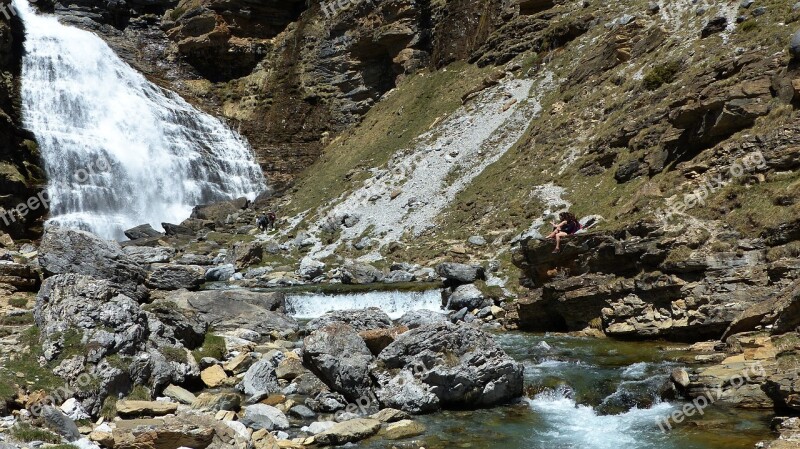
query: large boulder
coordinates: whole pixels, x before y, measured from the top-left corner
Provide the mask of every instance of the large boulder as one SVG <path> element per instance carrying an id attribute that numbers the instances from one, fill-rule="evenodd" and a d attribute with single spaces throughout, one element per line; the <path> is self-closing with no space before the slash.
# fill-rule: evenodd
<path id="1" fill-rule="evenodd" d="M 158 266 L 150 273 L 147 279 L 146 284 L 149 288 L 163 290 L 172 290 L 187 289 L 191 290 L 198 289 L 205 281 L 205 268 L 194 265 L 177 265 L 167 264 Z"/>
<path id="2" fill-rule="evenodd" d="M 127 246 L 123 248 L 124 253 L 128 255 L 135 262 L 144 266 L 156 263 L 167 263 L 174 257 L 176 252 L 174 248 L 166 247 Z"/>
<path id="3" fill-rule="evenodd" d="M 345 284 L 355 284 L 359 285 L 376 283 L 384 279 L 384 273 L 370 265 L 359 263 L 350 263 L 342 267 L 342 282 Z"/>
<path id="4" fill-rule="evenodd" d="M 164 301 L 173 304 L 177 307 L 195 314 L 218 332 L 235 331 L 242 329 L 253 331 L 260 335 L 265 342 L 274 331 L 283 334 L 293 334 L 299 331 L 299 324 L 291 317 L 284 314 L 285 300 L 284 294 L 279 292 L 254 292 L 239 290 L 215 290 L 192 292 L 185 290 L 178 290 L 167 294 L 164 298 L 153 301 L 156 303 Z"/>
<path id="5" fill-rule="evenodd" d="M 250 266 L 256 265 L 261 262 L 264 251 L 263 246 L 257 242 L 239 242 L 229 249 L 226 255 L 226 263 L 234 265 L 238 268 L 244 268 Z"/>
<path id="6" fill-rule="evenodd" d="M 234 275 L 236 271 L 236 267 L 232 264 L 224 264 L 219 266 L 213 267 L 208 269 L 205 274 L 205 280 L 209 282 L 217 282 L 222 281 L 222 282 L 230 280 Z"/>
<path id="7" fill-rule="evenodd" d="M 408 327 L 410 329 L 414 329 L 425 325 L 442 323 L 448 321 L 448 317 L 444 314 L 427 310 L 415 310 L 407 312 L 397 320 L 398 324 Z"/>
<path id="8" fill-rule="evenodd" d="M 131 240 L 135 240 L 148 238 L 159 237 L 163 236 L 164 234 L 153 229 L 150 224 L 143 224 L 124 231 L 125 236 Z"/>
<path id="9" fill-rule="evenodd" d="M 472 283 L 480 279 L 484 279 L 484 269 L 479 266 L 456 263 L 442 263 L 436 267 L 437 274 L 451 284 L 456 285 Z"/>
<path id="10" fill-rule="evenodd" d="M 371 391 L 372 383 L 370 376 L 370 366 L 375 359 L 364 341 L 352 327 L 344 323 L 336 322 L 323 327 L 315 331 L 304 340 L 304 363 L 332 389 L 343 394 L 349 401 L 355 401 L 366 393 Z"/>
<path id="11" fill-rule="evenodd" d="M 81 401 L 82 408 L 94 416 L 98 414 L 106 397 L 128 394 L 135 384 L 145 386 L 157 393 L 170 384 L 181 384 L 199 375 L 199 368 L 177 337 L 183 332 L 159 320 L 156 315 L 143 310 L 139 304 L 111 281 L 78 274 L 61 274 L 46 279 L 37 297 L 34 313 L 35 322 L 39 330 L 44 360 L 58 366 L 52 371 L 63 379 Z M 200 327 L 194 330 L 194 340 L 199 340 Z"/>
<path id="12" fill-rule="evenodd" d="M 448 323 L 420 327 L 402 334 L 379 355 L 378 360 L 392 374 L 391 380 L 403 375 L 408 380 L 417 379 L 423 388 L 436 396 L 443 407 L 466 408 L 489 406 L 508 401 L 521 395 L 523 387 L 523 367 L 506 354 L 487 333 L 470 326 L 459 326 Z M 402 404 L 391 404 L 394 408 L 408 409 Z M 391 384 L 382 382 L 381 388 L 392 388 Z M 411 383 L 394 381 L 395 385 L 403 386 Z M 379 374 L 385 375 L 386 371 L 377 370 Z"/>
<path id="13" fill-rule="evenodd" d="M 254 403 L 270 394 L 277 393 L 281 390 L 278 381 L 276 371 L 279 361 L 275 358 L 266 357 L 253 364 L 247 371 L 238 387 L 242 393 L 244 393 L 248 402 Z"/>
<path id="14" fill-rule="evenodd" d="M 376 434 L 381 427 L 381 422 L 373 419 L 365 418 L 350 420 L 336 424 L 324 432 L 315 435 L 315 441 L 323 445 L 337 446 L 356 442 L 364 439 Z"/>
<path id="15" fill-rule="evenodd" d="M 306 330 L 313 331 L 333 323 L 338 322 L 344 323 L 349 325 L 358 332 L 366 331 L 376 329 L 382 329 L 389 328 L 393 326 L 391 318 L 387 314 L 377 307 L 372 307 L 365 309 L 345 310 L 328 312 L 318 318 L 311 320 L 306 326 Z"/>
<path id="16" fill-rule="evenodd" d="M 244 408 L 244 415 L 240 421 L 246 426 L 255 430 L 263 429 L 268 431 L 279 430 L 289 430 L 290 424 L 284 413 L 274 407 L 263 404 L 255 404 Z"/>
<path id="17" fill-rule="evenodd" d="M 145 270 L 123 251 L 118 243 L 111 241 L 104 240 L 88 232 L 58 227 L 47 228 L 39 249 L 39 263 L 47 276 L 69 273 L 76 273 L 107 280 L 119 287 L 125 294 L 138 300 L 145 298 L 147 294 L 146 289 L 142 286 L 146 275 Z"/>
<path id="18" fill-rule="evenodd" d="M 471 311 L 477 309 L 481 309 L 492 305 L 492 301 L 484 296 L 484 294 L 473 284 L 465 284 L 457 287 L 448 298 L 447 309 L 457 311 L 465 308 Z"/>

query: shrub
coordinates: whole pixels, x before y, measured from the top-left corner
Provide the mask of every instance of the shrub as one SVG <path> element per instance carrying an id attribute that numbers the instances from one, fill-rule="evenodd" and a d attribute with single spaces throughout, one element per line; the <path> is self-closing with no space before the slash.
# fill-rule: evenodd
<path id="1" fill-rule="evenodd" d="M 644 87 L 649 90 L 656 90 L 664 84 L 668 84 L 674 81 L 681 67 L 680 62 L 674 61 L 654 67 L 653 69 L 644 76 L 643 83 Z"/>

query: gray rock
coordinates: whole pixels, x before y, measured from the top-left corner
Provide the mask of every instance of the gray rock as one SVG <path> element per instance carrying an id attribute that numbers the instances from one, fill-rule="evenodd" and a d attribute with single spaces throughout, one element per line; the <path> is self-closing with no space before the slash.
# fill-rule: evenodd
<path id="1" fill-rule="evenodd" d="M 283 334 L 293 334 L 299 330 L 299 325 L 293 318 L 282 313 L 285 309 L 285 297 L 283 293 L 277 292 L 254 292 L 242 290 L 212 290 L 193 292 L 178 290 L 167 295 L 164 300 L 175 304 L 179 307 L 195 313 L 211 327 L 220 332 L 233 331 L 244 329 L 256 332 L 265 342 L 274 331 Z"/>
<path id="2" fill-rule="evenodd" d="M 239 242 L 227 251 L 225 262 L 234 265 L 238 268 L 243 268 L 249 266 L 256 265 L 261 262 L 264 250 L 261 244 L 257 242 Z"/>
<path id="3" fill-rule="evenodd" d="M 767 12 L 767 8 L 763 6 L 755 8 L 752 12 L 752 15 L 755 17 L 761 16 Z"/>
<path id="4" fill-rule="evenodd" d="M 374 359 L 365 342 L 351 326 L 340 322 L 335 322 L 317 330 L 304 339 L 304 362 L 316 375 L 332 389 L 343 394 L 349 401 L 354 401 L 370 390 L 372 386 L 369 369 Z"/>
<path id="5" fill-rule="evenodd" d="M 161 223 L 163 229 L 164 229 L 167 236 L 173 236 L 184 235 L 191 236 L 195 235 L 195 230 L 189 227 L 185 226 L 168 223 Z"/>
<path id="6" fill-rule="evenodd" d="M 660 10 L 660 5 L 656 2 L 652 1 L 648 4 L 647 13 L 652 15 L 658 13 Z"/>
<path id="7" fill-rule="evenodd" d="M 278 380 L 275 371 L 277 364 L 274 359 L 264 358 L 251 366 L 246 373 L 239 387 L 246 396 L 248 402 L 254 402 L 267 395 L 279 392 L 281 388 L 278 384 Z"/>
<path id="8" fill-rule="evenodd" d="M 476 309 L 480 309 L 486 307 L 491 306 L 491 300 L 486 298 L 480 290 L 473 284 L 460 285 L 455 289 L 448 299 L 447 305 L 447 309 L 452 310 L 459 310 L 463 308 L 466 308 L 471 311 Z"/>
<path id="9" fill-rule="evenodd" d="M 235 266 L 232 264 L 224 264 L 224 265 L 213 267 L 207 270 L 205 274 L 205 280 L 208 282 L 217 282 L 221 281 L 224 282 L 229 280 L 235 274 L 236 270 Z"/>
<path id="10" fill-rule="evenodd" d="M 402 334 L 379 355 L 379 367 L 381 361 L 384 368 L 375 369 L 382 389 L 388 388 L 391 384 L 385 381 L 386 375 L 394 370 L 406 371 L 405 376 L 412 375 L 428 387 L 429 391 L 437 396 L 442 407 L 470 408 L 488 406 L 508 401 L 521 395 L 523 387 L 523 367 L 506 354 L 487 333 L 471 326 L 458 326 L 448 323 L 421 327 Z M 400 404 L 395 404 L 394 408 L 406 409 Z"/>
<path id="11" fill-rule="evenodd" d="M 159 337 L 167 342 L 177 341 L 189 349 L 194 349 L 202 345 L 209 327 L 207 323 L 194 314 L 173 306 L 175 305 L 165 301 L 157 301 L 143 308 L 146 312 L 156 318 L 156 320 L 149 320 L 148 325 L 152 334 L 150 338 Z"/>
<path id="12" fill-rule="evenodd" d="M 334 426 L 337 423 L 333 421 L 324 421 L 320 422 L 314 422 L 310 424 L 307 428 L 307 432 L 313 435 L 324 432 Z"/>
<path id="13" fill-rule="evenodd" d="M 450 317 L 450 321 L 454 323 L 456 323 L 460 321 L 464 321 L 466 316 L 469 312 L 468 308 L 463 308 L 453 313 L 451 313 Z"/>
<path id="14" fill-rule="evenodd" d="M 415 281 L 415 276 L 407 271 L 400 270 L 396 270 L 390 272 L 383 280 L 384 283 L 406 283 Z"/>
<path id="15" fill-rule="evenodd" d="M 145 279 L 145 270 L 124 252 L 118 243 L 104 240 L 88 232 L 68 229 L 59 227 L 52 227 L 47 229 L 41 243 L 39 253 L 39 263 L 47 276 L 70 273 L 82 274 L 109 281 L 116 285 L 129 296 L 138 300 L 144 299 L 147 293 L 142 286 Z"/>
<path id="16" fill-rule="evenodd" d="M 742 0 L 740 4 L 740 8 L 746 9 L 753 5 L 755 2 L 755 0 Z"/>
<path id="17" fill-rule="evenodd" d="M 166 265 L 157 266 L 150 274 L 147 279 L 146 284 L 149 288 L 169 291 L 183 289 L 187 289 L 192 290 L 197 289 L 205 282 L 205 271 L 202 267 L 193 265 L 175 265 L 170 264 Z"/>
<path id="18" fill-rule="evenodd" d="M 244 408 L 244 417 L 239 421 L 246 426 L 255 430 L 263 429 L 268 431 L 279 430 L 289 430 L 290 424 L 286 416 L 281 411 L 274 407 L 263 404 L 255 404 Z"/>
<path id="19" fill-rule="evenodd" d="M 129 238 L 130 240 L 134 240 L 146 238 L 159 237 L 163 236 L 164 234 L 153 229 L 150 224 L 143 224 L 130 229 L 124 231 L 125 236 Z"/>
<path id="20" fill-rule="evenodd" d="M 314 396 L 306 399 L 305 404 L 313 410 L 322 413 L 332 413 L 343 409 L 346 407 L 347 401 L 345 397 L 338 393 L 327 391 L 321 391 Z"/>
<path id="21" fill-rule="evenodd" d="M 297 417 L 301 419 L 307 419 L 305 420 L 313 419 L 316 415 L 311 409 L 303 405 L 296 405 L 290 408 L 289 413 L 290 414 Z"/>
<path id="22" fill-rule="evenodd" d="M 437 274 L 448 281 L 449 283 L 460 284 L 472 283 L 479 279 L 483 279 L 484 275 L 484 271 L 482 267 L 478 266 L 468 265 L 456 263 L 443 263 L 437 266 L 436 270 Z"/>
<path id="23" fill-rule="evenodd" d="M 385 373 L 377 375 L 377 382 L 379 386 L 376 390 L 376 395 L 383 407 L 396 408 L 408 413 L 419 414 L 434 412 L 441 407 L 440 399 L 433 391 L 432 387 L 424 382 L 414 373 L 414 369 L 404 369 L 395 374 Z"/>
<path id="24" fill-rule="evenodd" d="M 307 323 L 306 328 L 309 331 L 313 331 L 334 323 L 344 323 L 349 325 L 357 332 L 378 329 L 389 328 L 393 326 L 392 321 L 388 315 L 380 309 L 375 307 L 365 309 L 345 310 L 328 312 L 318 318 L 314 319 Z"/>
<path id="25" fill-rule="evenodd" d="M 131 257 L 132 260 L 141 265 L 144 265 L 156 263 L 164 263 L 169 262 L 176 252 L 174 248 L 168 247 L 147 247 L 129 246 L 122 249 L 124 253 Z"/>
<path id="26" fill-rule="evenodd" d="M 74 421 L 65 415 L 57 408 L 48 405 L 42 408 L 41 417 L 48 428 L 69 442 L 75 441 L 81 438 L 80 432 Z"/>
<path id="27" fill-rule="evenodd" d="M 212 264 L 212 259 L 209 255 L 195 254 L 183 254 L 180 258 L 175 261 L 176 264 L 185 265 L 206 266 Z"/>
<path id="28" fill-rule="evenodd" d="M 297 273 L 301 278 L 308 279 L 313 279 L 324 274 L 326 265 L 322 262 L 312 259 L 304 259 L 301 263 Z"/>
<path id="29" fill-rule="evenodd" d="M 348 443 L 353 443 L 369 437 L 377 433 L 381 426 L 380 422 L 376 420 L 361 418 L 338 423 L 322 433 L 315 435 L 316 442 L 323 445 L 342 445 Z"/>
<path id="30" fill-rule="evenodd" d="M 372 244 L 372 239 L 368 237 L 363 237 L 353 244 L 354 248 L 358 250 L 363 250 L 370 247 Z"/>
<path id="31" fill-rule="evenodd" d="M 794 59 L 800 59 L 800 31 L 797 31 L 792 35 L 792 39 L 789 43 L 789 51 Z"/>
<path id="32" fill-rule="evenodd" d="M 188 357 L 183 361 L 166 358 L 159 348 L 167 347 L 186 352 L 175 338 L 176 330 L 158 319 L 155 314 L 144 311 L 135 300 L 127 296 L 110 281 L 77 274 L 62 274 L 46 279 L 37 297 L 34 319 L 40 332 L 44 359 L 49 362 L 62 358 L 68 333 L 75 334 L 70 338 L 83 344 L 83 351 L 60 362 L 52 372 L 65 380 L 67 384 L 82 391 L 80 385 L 87 375 L 92 376 L 94 388 L 81 398 L 81 405 L 89 414 L 98 415 L 106 396 L 128 393 L 134 384 L 146 386 L 152 391 L 159 391 L 171 383 L 180 384 L 199 375 L 199 367 Z M 114 354 L 122 364 L 108 362 L 107 358 Z"/>
<path id="33" fill-rule="evenodd" d="M 800 2 L 796 2 L 793 6 L 792 8 L 792 12 L 796 12 L 800 11 Z"/>
<path id="34" fill-rule="evenodd" d="M 379 282 L 383 279 L 384 275 L 381 271 L 370 265 L 358 263 L 351 263 L 342 267 L 342 282 L 346 284 L 354 284 L 358 285 L 369 284 Z"/>
<path id="35" fill-rule="evenodd" d="M 398 324 L 406 326 L 410 329 L 414 329 L 426 325 L 447 322 L 447 316 L 443 314 L 425 310 L 408 311 L 400 318 L 397 321 Z"/>
<path id="36" fill-rule="evenodd" d="M 177 402 L 184 404 L 191 405 L 197 398 L 194 394 L 183 388 L 179 386 L 174 385 L 170 385 L 164 390 L 163 395 Z"/>
<path id="37" fill-rule="evenodd" d="M 476 246 L 481 247 L 479 246 L 484 246 L 488 243 L 487 242 L 484 237 L 476 235 L 477 236 L 472 236 L 467 240 L 470 245 Z"/>

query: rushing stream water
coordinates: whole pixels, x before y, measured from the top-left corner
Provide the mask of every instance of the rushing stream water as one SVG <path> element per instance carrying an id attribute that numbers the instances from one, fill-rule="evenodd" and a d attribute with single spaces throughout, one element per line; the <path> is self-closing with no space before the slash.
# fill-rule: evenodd
<path id="1" fill-rule="evenodd" d="M 153 84 L 119 58 L 101 38 L 90 32 L 61 24 L 55 17 L 35 14 L 26 0 L 15 0 L 14 4 L 25 24 L 26 36 L 22 81 L 23 116 L 25 127 L 34 133 L 38 141 L 47 176 L 52 221 L 61 225 L 89 230 L 105 238 L 124 238 L 122 231 L 146 222 L 159 229 L 162 222 L 178 223 L 189 217 L 193 207 L 199 204 L 244 196 L 252 199 L 266 187 L 264 177 L 246 142 L 219 120 L 194 108 L 178 96 Z"/>
<path id="2" fill-rule="evenodd" d="M 661 342 L 624 342 L 608 339 L 581 338 L 558 335 L 542 335 L 517 332 L 496 332 L 495 338 L 508 354 L 524 364 L 526 385 L 531 397 L 508 406 L 476 411 L 449 411 L 418 417 L 428 429 L 425 435 L 405 442 L 367 441 L 357 446 L 373 449 L 415 447 L 423 446 L 429 449 L 462 448 L 546 449 L 752 449 L 757 441 L 770 438 L 769 423 L 772 414 L 710 407 L 702 417 L 698 415 L 668 432 L 662 432 L 657 423 L 684 404 L 659 401 L 658 390 L 674 367 L 681 366 L 688 353 L 679 345 Z M 426 293 L 382 292 L 341 295 L 290 295 L 288 307 L 298 318 L 312 318 L 326 311 L 381 306 L 395 318 L 407 310 L 435 310 L 433 299 L 439 297 L 438 289 Z"/>

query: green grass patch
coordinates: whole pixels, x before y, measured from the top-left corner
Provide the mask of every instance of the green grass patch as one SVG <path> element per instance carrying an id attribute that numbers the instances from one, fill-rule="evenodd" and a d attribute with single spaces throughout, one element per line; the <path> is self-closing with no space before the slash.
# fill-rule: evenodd
<path id="1" fill-rule="evenodd" d="M 168 346 L 163 347 L 159 348 L 163 355 L 164 355 L 168 362 L 183 363 L 187 363 L 187 357 L 186 353 L 184 349 Z"/>
<path id="2" fill-rule="evenodd" d="M 211 357 L 218 360 L 222 360 L 225 356 L 227 351 L 226 349 L 225 340 L 223 337 L 216 336 L 208 332 L 205 336 L 204 342 L 200 348 L 192 352 L 195 359 L 198 363 L 203 357 Z"/>
<path id="3" fill-rule="evenodd" d="M 12 427 L 9 433 L 11 437 L 19 441 L 24 442 L 41 441 L 47 443 L 56 444 L 62 442 L 62 438 L 54 433 L 43 429 L 34 427 L 27 423 L 19 423 Z"/>
<path id="4" fill-rule="evenodd" d="M 22 314 L 16 315 L 7 315 L 1 318 L 0 319 L 0 325 L 9 326 L 13 326 L 30 325 L 34 323 L 34 318 L 32 312 L 27 312 Z"/>
<path id="5" fill-rule="evenodd" d="M 112 420 L 117 414 L 116 406 L 117 398 L 113 396 L 109 396 L 105 398 L 101 408 L 99 415 L 107 420 Z"/>
<path id="6" fill-rule="evenodd" d="M 130 400 L 149 401 L 153 399 L 148 388 L 142 385 L 136 385 L 128 395 L 125 399 Z"/>
<path id="7" fill-rule="evenodd" d="M 10 306 L 12 306 L 18 308 L 24 308 L 26 307 L 28 303 L 28 299 L 24 297 L 13 297 L 8 300 Z"/>
<path id="8" fill-rule="evenodd" d="M 416 138 L 426 132 L 437 119 L 441 120 L 461 106 L 461 96 L 478 85 L 489 69 L 480 69 L 464 63 L 455 63 L 444 70 L 413 75 L 407 78 L 389 95 L 373 107 L 358 126 L 335 139 L 324 151 L 319 160 L 303 173 L 295 188 L 292 200 L 284 214 L 293 215 L 310 209 L 315 210 L 353 187 L 354 180 L 367 178 L 369 168 L 384 166 L 392 155 L 402 149 L 410 147 Z"/>

